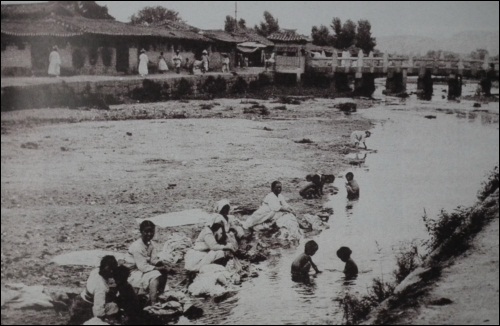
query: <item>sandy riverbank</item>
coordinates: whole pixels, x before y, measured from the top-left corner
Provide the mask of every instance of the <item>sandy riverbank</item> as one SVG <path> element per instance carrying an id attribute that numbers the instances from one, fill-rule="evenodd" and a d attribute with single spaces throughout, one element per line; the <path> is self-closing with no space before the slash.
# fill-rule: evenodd
<path id="1" fill-rule="evenodd" d="M 313 212 L 321 207 L 318 201 L 303 201 L 297 193 L 306 174 L 317 171 L 336 174 L 349 164 L 344 155 L 352 150 L 347 145 L 351 131 L 369 129 L 371 123 L 357 114 L 347 115 L 333 108 L 334 100 L 308 100 L 298 105 L 286 105 L 286 110 L 273 109 L 281 104 L 259 101 L 269 107 L 270 115 L 243 114 L 243 109 L 252 106 L 239 100 L 220 99 L 211 110 L 202 110 L 200 101 L 158 103 L 112 107 L 111 111 L 53 109 L 2 112 L 2 284 L 20 282 L 30 285 L 65 286 L 79 290 L 88 276 L 89 268 L 77 267 L 61 267 L 50 263 L 51 258 L 61 253 L 86 249 L 102 249 L 124 251 L 139 234 L 134 219 L 150 217 L 161 213 L 196 208 L 210 209 L 215 201 L 228 197 L 234 205 L 257 208 L 273 180 L 283 180 L 285 194 L 299 213 Z M 65 323 L 68 317 L 67 312 L 37 312 L 2 309 L 2 324 Z M 175 230 L 157 232 L 157 241 L 162 242 Z M 162 119 L 176 112 L 184 114 L 181 119 Z M 311 144 L 295 143 L 304 138 L 312 140 Z M 361 106 L 367 107 L 371 102 L 364 102 Z"/>

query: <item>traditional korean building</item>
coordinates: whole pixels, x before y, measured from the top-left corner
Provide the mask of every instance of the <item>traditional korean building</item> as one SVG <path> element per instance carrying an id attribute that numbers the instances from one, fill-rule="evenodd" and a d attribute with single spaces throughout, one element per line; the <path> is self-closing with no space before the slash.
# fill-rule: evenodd
<path id="1" fill-rule="evenodd" d="M 182 57 L 192 60 L 200 49 L 211 48 L 212 40 L 190 29 L 172 25 L 160 26 L 136 26 L 109 19 L 91 19 L 83 17 L 73 8 L 73 2 L 50 1 L 46 3 L 1 5 L 1 75 L 46 75 L 47 71 L 49 54 L 53 46 L 57 44 L 62 61 L 61 75 L 90 74 L 129 74 L 137 72 L 139 51 L 144 48 L 151 62 L 151 68 L 154 72 L 159 54 L 163 50 L 169 65 L 172 65 L 171 58 L 175 50 L 180 49 Z"/>

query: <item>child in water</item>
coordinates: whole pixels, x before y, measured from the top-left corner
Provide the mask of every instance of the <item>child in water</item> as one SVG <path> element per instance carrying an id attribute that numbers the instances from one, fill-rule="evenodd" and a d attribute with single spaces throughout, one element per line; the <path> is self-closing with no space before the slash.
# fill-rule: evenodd
<path id="1" fill-rule="evenodd" d="M 351 172 L 347 172 L 346 177 L 347 183 L 345 184 L 347 192 L 347 198 L 350 200 L 358 199 L 359 198 L 360 190 L 358 183 L 354 180 L 354 174 Z"/>
<path id="2" fill-rule="evenodd" d="M 342 247 L 337 251 L 337 255 L 343 262 L 347 263 L 345 264 L 344 273 L 346 278 L 352 278 L 358 275 L 358 268 L 356 264 L 352 259 L 351 257 L 352 251 L 350 248 L 346 247 Z"/>
<path id="3" fill-rule="evenodd" d="M 316 273 L 321 273 L 316 266 L 312 260 L 311 256 L 312 256 L 318 251 L 318 245 L 315 241 L 311 240 L 305 244 L 305 248 L 304 252 L 295 259 L 291 266 L 292 280 L 298 282 L 308 280 L 309 276 L 309 272 L 311 267 L 315 270 Z"/>

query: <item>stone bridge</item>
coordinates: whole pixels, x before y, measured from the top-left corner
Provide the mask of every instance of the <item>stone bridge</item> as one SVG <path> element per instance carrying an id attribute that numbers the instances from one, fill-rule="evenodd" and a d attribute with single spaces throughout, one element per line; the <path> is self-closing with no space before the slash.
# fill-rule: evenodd
<path id="1" fill-rule="evenodd" d="M 419 58 L 408 56 L 390 56 L 386 53 L 380 57 L 375 57 L 372 52 L 367 56 L 361 55 L 356 57 L 350 56 L 349 52 L 342 52 L 341 56 L 325 57 L 319 57 L 299 56 L 295 57 L 277 56 L 276 60 L 275 73 L 281 73 L 296 74 L 298 82 L 304 73 L 321 75 L 331 77 L 333 82 L 332 87 L 336 89 L 346 87 L 350 77 L 355 79 L 355 90 L 364 95 L 370 95 L 368 90 L 374 88 L 373 83 L 375 78 L 386 77 L 386 94 L 397 94 L 406 91 L 407 75 L 419 76 L 418 90 L 430 89 L 428 83 L 432 83 L 432 76 L 446 77 L 449 84 L 449 96 L 454 97 L 461 95 L 461 86 L 463 77 L 481 78 L 487 75 L 491 76 L 493 72 L 498 79 L 499 61 L 492 61 L 487 57 L 483 60 L 432 58 Z"/>

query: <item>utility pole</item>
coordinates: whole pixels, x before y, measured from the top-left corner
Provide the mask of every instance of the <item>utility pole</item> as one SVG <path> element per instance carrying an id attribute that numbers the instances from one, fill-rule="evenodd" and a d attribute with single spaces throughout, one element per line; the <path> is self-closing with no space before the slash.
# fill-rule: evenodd
<path id="1" fill-rule="evenodd" d="M 237 1 L 235 1 L 235 30 L 236 32 L 238 28 L 237 13 Z"/>

